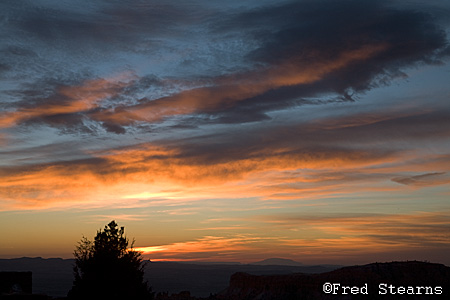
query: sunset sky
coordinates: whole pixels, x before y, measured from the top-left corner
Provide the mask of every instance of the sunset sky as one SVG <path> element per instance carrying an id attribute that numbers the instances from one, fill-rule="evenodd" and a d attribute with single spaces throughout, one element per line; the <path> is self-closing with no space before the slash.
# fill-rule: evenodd
<path id="1" fill-rule="evenodd" d="M 297 1 L 241 0 L 237 1 L 43 0 L 0 1 L 0 258 L 31 256 L 72 258 L 73 249 L 83 235 L 89 238 L 114 218 L 146 258 L 153 260 L 251 262 L 273 257 L 289 258 L 305 263 L 357 264 L 393 260 L 427 260 L 450 265 L 450 2 L 437 0 L 423 1 Z"/>

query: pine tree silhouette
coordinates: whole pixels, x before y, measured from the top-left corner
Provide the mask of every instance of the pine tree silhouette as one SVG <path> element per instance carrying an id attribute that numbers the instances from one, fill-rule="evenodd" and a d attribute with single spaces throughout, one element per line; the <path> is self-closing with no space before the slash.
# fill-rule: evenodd
<path id="1" fill-rule="evenodd" d="M 134 241 L 129 249 L 129 242 L 124 233 L 124 227 L 118 228 L 117 223 L 113 220 L 102 230 L 98 231 L 93 242 L 84 236 L 74 251 L 74 255 L 76 259 L 74 267 L 74 283 L 72 288 L 68 294 L 68 299 L 153 299 L 153 294 L 146 281 L 144 281 L 144 264 L 140 253 L 132 250 Z"/>

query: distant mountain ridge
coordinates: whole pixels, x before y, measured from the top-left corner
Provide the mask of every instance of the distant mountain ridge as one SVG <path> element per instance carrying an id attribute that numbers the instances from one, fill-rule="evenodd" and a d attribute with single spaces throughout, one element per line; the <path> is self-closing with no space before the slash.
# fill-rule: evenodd
<path id="1" fill-rule="evenodd" d="M 72 287 L 73 279 L 73 267 L 75 259 L 49 258 L 47 259 L 39 257 L 21 257 L 23 258 L 5 259 L 0 259 L 0 271 L 32 271 L 32 287 L 33 293 L 42 294 L 46 294 L 54 297 L 57 296 L 59 297 L 66 296 L 68 291 Z"/>
<path id="2" fill-rule="evenodd" d="M 264 260 L 252 263 L 249 264 L 252 265 L 271 265 L 290 266 L 303 266 L 305 265 L 301 263 L 290 259 L 280 258 L 270 258 Z"/>

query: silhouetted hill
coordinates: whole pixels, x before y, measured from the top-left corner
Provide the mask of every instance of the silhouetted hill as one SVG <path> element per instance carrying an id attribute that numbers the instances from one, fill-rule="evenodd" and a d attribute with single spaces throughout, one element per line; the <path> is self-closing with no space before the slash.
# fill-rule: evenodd
<path id="1" fill-rule="evenodd" d="M 384 299 L 450 299 L 450 268 L 440 264 L 413 261 L 408 262 L 374 263 L 370 265 L 346 267 L 330 272 L 319 274 L 308 274 L 270 275 L 258 276 L 245 273 L 236 273 L 231 277 L 229 287 L 217 296 L 216 299 L 239 300 L 301 299 Z M 339 283 L 340 285 L 335 294 L 328 294 L 324 292 L 324 283 L 326 288 L 333 288 L 325 283 Z M 342 286 L 356 287 L 353 294 L 350 288 L 344 290 Z"/>

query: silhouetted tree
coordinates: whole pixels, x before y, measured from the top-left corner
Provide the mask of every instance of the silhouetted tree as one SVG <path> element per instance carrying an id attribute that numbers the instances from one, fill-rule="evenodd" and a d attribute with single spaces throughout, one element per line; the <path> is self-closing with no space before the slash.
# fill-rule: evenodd
<path id="1" fill-rule="evenodd" d="M 148 285 L 144 280 L 144 266 L 141 254 L 132 250 L 134 241 L 129 249 L 129 241 L 124 234 L 124 227 L 118 228 L 116 221 L 112 221 L 102 230 L 98 231 L 93 242 L 85 237 L 79 242 L 74 252 L 74 255 L 76 259 L 74 267 L 74 284 L 67 297 L 71 299 L 152 299 L 153 295 Z"/>

